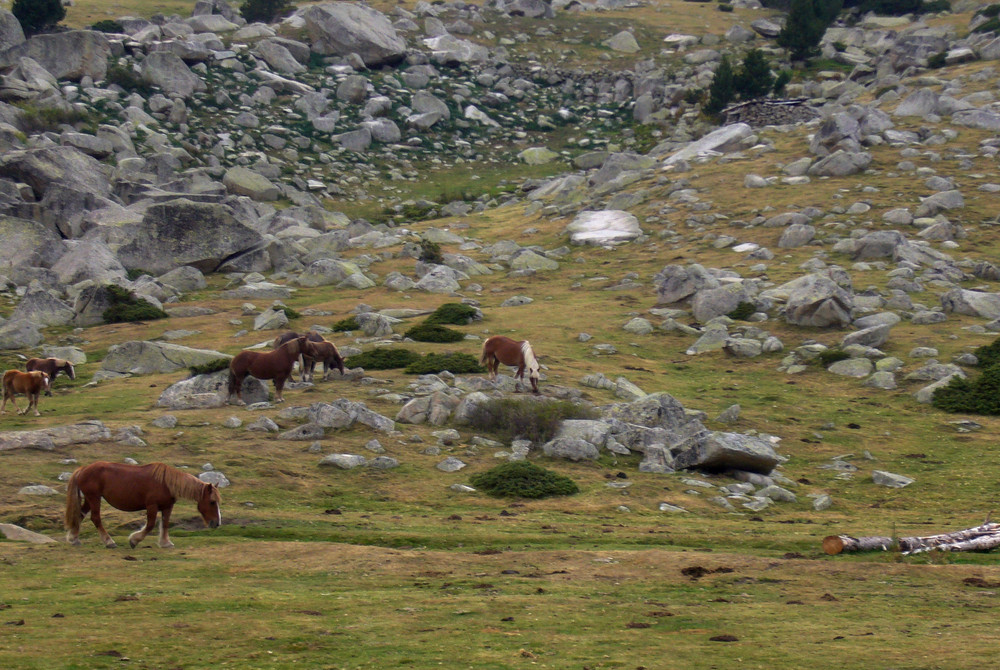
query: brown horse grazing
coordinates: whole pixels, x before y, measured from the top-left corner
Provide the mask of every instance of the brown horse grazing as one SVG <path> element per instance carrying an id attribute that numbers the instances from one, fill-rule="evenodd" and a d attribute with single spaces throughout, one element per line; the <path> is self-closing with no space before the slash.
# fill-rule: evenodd
<path id="1" fill-rule="evenodd" d="M 273 347 L 277 348 L 290 340 L 300 337 L 305 337 L 309 344 L 303 352 L 303 359 L 304 365 L 300 370 L 300 380 L 304 382 L 313 380 L 314 371 L 317 363 L 322 361 L 324 368 L 324 379 L 332 367 L 336 366 L 343 376 L 345 372 L 344 362 L 342 357 L 334 344 L 324 339 L 320 333 L 311 331 L 302 336 L 291 330 L 279 336 L 274 340 Z"/>
<path id="2" fill-rule="evenodd" d="M 12 401 L 18 414 L 24 414 L 33 409 L 35 416 L 41 416 L 37 408 L 40 392 L 49 390 L 49 376 L 43 371 L 22 372 L 18 370 L 9 370 L 4 373 L 2 382 L 3 390 L 3 398 L 0 404 L 0 414 L 5 413 L 5 407 L 8 400 Z M 23 411 L 18 407 L 15 395 L 19 393 L 25 395 L 28 400 L 28 405 Z"/>
<path id="3" fill-rule="evenodd" d="M 306 336 L 300 336 L 287 342 L 271 352 L 240 351 L 230 362 L 230 369 L 228 381 L 228 398 L 236 394 L 238 404 L 244 404 L 241 395 L 241 389 L 244 378 L 249 374 L 261 380 L 273 379 L 276 395 L 276 402 L 283 402 L 282 391 L 285 384 L 290 375 L 297 359 L 301 368 L 305 366 L 302 357 L 307 343 Z"/>
<path id="4" fill-rule="evenodd" d="M 26 371 L 41 371 L 47 373 L 52 383 L 61 371 L 72 380 L 75 379 L 75 372 L 73 364 L 65 360 L 51 357 L 46 359 L 33 358 L 29 359 L 25 365 Z M 45 396 L 52 396 L 50 388 L 45 391 Z"/>
<path id="5" fill-rule="evenodd" d="M 529 341 L 516 341 L 507 337 L 498 335 L 488 338 L 483 345 L 480 363 L 486 366 L 492 380 L 496 379 L 500 363 L 511 366 L 518 366 L 515 375 L 515 384 L 519 377 L 523 383 L 525 369 L 529 371 L 529 377 L 534 393 L 539 393 L 537 382 L 540 376 L 539 365 Z"/>
<path id="6" fill-rule="evenodd" d="M 221 525 L 221 497 L 215 485 L 205 483 L 194 476 L 162 463 L 153 463 L 142 466 L 99 461 L 77 469 L 68 481 L 65 517 L 66 539 L 70 544 L 80 545 L 79 534 L 81 522 L 88 512 L 104 543 L 109 548 L 115 548 L 116 544 L 101 523 L 100 508 L 102 498 L 115 508 L 131 512 L 145 510 L 147 515 L 146 526 L 128 536 L 130 545 L 133 549 L 152 529 L 156 521 L 157 513 L 161 514 L 159 547 L 170 548 L 174 546 L 168 536 L 169 518 L 176 500 L 182 498 L 197 501 L 197 508 L 206 525 L 213 528 Z"/>

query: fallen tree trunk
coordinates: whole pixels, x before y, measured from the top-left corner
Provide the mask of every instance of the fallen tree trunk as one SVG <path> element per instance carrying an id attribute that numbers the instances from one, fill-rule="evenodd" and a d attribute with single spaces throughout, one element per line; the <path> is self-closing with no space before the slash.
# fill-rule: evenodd
<path id="1" fill-rule="evenodd" d="M 824 551 L 831 555 L 843 553 L 879 550 L 887 551 L 895 546 L 905 555 L 935 550 L 948 551 L 986 551 L 1000 546 L 1000 524 L 987 521 L 980 526 L 952 532 L 926 536 L 902 537 L 894 540 L 888 537 L 873 536 L 855 537 L 844 535 L 826 536 L 822 542 Z"/>

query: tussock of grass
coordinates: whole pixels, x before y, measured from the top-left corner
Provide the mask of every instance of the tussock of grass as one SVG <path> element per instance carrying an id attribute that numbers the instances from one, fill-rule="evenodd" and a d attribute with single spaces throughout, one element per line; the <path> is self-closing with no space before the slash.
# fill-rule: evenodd
<path id="1" fill-rule="evenodd" d="M 547 442 L 555 436 L 563 420 L 570 419 L 592 419 L 597 415 L 592 409 L 565 401 L 520 400 L 509 398 L 491 400 L 476 406 L 469 419 L 470 425 L 475 429 L 493 433 L 508 439 L 522 437 L 536 443 Z"/>
<path id="2" fill-rule="evenodd" d="M 579 489 L 575 482 L 567 477 L 543 468 L 527 461 L 516 461 L 502 464 L 482 473 L 473 476 L 470 480 L 472 485 L 495 497 L 509 497 L 539 499 L 547 497 L 577 494 Z"/>

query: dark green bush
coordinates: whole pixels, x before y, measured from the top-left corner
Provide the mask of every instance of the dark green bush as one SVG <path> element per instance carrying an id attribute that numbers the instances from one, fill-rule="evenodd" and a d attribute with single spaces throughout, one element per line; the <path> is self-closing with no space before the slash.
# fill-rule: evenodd
<path id="1" fill-rule="evenodd" d="M 955 378 L 944 387 L 937 390 L 932 399 L 932 406 L 950 412 L 989 415 L 1000 415 L 1000 337 L 993 342 L 978 348 L 975 352 L 981 372 L 979 376 L 971 380 Z"/>
<path id="2" fill-rule="evenodd" d="M 445 303 L 438 307 L 423 323 L 428 324 L 467 325 L 473 321 L 477 315 L 477 310 L 471 306 L 460 303 Z"/>
<path id="3" fill-rule="evenodd" d="M 995 18 L 1000 16 L 1000 4 L 992 4 L 978 10 L 975 15 L 980 15 L 984 16 L 988 18 Z"/>
<path id="4" fill-rule="evenodd" d="M 420 261 L 428 263 L 439 264 L 443 263 L 443 257 L 439 244 L 422 238 L 420 242 L 421 252 L 419 259 Z"/>
<path id="5" fill-rule="evenodd" d="M 929 1 L 925 0 L 922 5 L 921 12 L 926 13 L 932 13 L 947 12 L 951 11 L 951 4 L 949 0 L 933 0 Z"/>
<path id="6" fill-rule="evenodd" d="M 403 336 L 419 342 L 446 343 L 462 341 L 464 338 L 464 334 L 456 330 L 441 325 L 435 324 L 421 323 L 409 329 Z"/>
<path id="7" fill-rule="evenodd" d="M 976 27 L 973 32 L 983 33 L 988 32 L 998 32 L 1000 29 L 1000 17 L 994 17 L 986 22 Z"/>
<path id="8" fill-rule="evenodd" d="M 269 23 L 276 19 L 284 16 L 294 10 L 294 6 L 290 4 L 287 0 L 245 0 L 240 7 L 240 15 L 250 23 L 256 22 Z"/>
<path id="9" fill-rule="evenodd" d="M 287 306 L 281 306 L 279 309 L 285 313 L 286 317 L 290 320 L 298 318 L 302 315 L 292 308 Z"/>
<path id="10" fill-rule="evenodd" d="M 425 355 L 407 366 L 404 371 L 409 374 L 436 374 L 443 371 L 448 371 L 454 374 L 479 373 L 486 372 L 485 368 L 481 367 L 476 357 L 465 353 L 455 353 L 441 354 L 431 353 Z"/>
<path id="11" fill-rule="evenodd" d="M 733 12 L 734 10 L 733 6 L 727 3 L 723 3 L 718 5 L 718 10 L 724 12 Z"/>
<path id="12" fill-rule="evenodd" d="M 105 19 L 92 24 L 91 29 L 97 31 L 107 33 L 120 33 L 124 32 L 124 28 L 120 22 L 110 19 Z"/>
<path id="13" fill-rule="evenodd" d="M 565 401 L 553 401 L 523 400 L 511 398 L 501 398 L 488 401 L 475 406 L 468 421 L 472 428 L 496 434 L 506 439 L 522 437 L 536 443 L 543 443 L 553 439 L 563 420 L 570 419 L 591 419 L 596 417 L 596 412 L 590 408 Z"/>
<path id="14" fill-rule="evenodd" d="M 983 370 L 981 374 L 973 380 L 954 378 L 948 384 L 935 392 L 932 399 L 932 405 L 937 408 L 948 412 L 987 415 L 1000 415 L 1000 366 L 994 365 Z"/>
<path id="15" fill-rule="evenodd" d="M 818 359 L 821 365 L 825 368 L 836 362 L 850 358 L 851 355 L 841 349 L 834 347 L 825 350 L 819 353 Z"/>
<path id="16" fill-rule="evenodd" d="M 26 36 L 30 36 L 49 29 L 57 24 L 65 17 L 66 11 L 61 0 L 14 0 L 11 10 L 12 14 L 17 18 Z"/>
<path id="17" fill-rule="evenodd" d="M 515 461 L 499 465 L 485 472 L 474 475 L 470 479 L 472 485 L 492 496 L 538 499 L 552 496 L 571 495 L 579 492 L 578 486 L 569 478 L 526 461 Z"/>
<path id="18" fill-rule="evenodd" d="M 726 315 L 733 320 L 744 320 L 757 311 L 754 304 L 746 301 L 741 301 L 737 307 Z"/>
<path id="19" fill-rule="evenodd" d="M 105 310 L 102 317 L 106 324 L 153 320 L 169 317 L 166 313 L 144 299 L 133 297 L 128 290 L 116 285 L 106 285 L 106 289 L 111 299 L 111 306 Z"/>
<path id="20" fill-rule="evenodd" d="M 332 332 L 346 332 L 361 329 L 356 317 L 352 316 L 339 321 L 332 325 Z"/>
<path id="21" fill-rule="evenodd" d="M 195 376 L 205 374 L 211 374 L 223 370 L 228 370 L 230 363 L 230 359 L 220 358 L 200 365 L 194 365 L 189 367 L 190 375 Z"/>
<path id="22" fill-rule="evenodd" d="M 405 349 L 377 348 L 370 351 L 348 357 L 344 363 L 348 368 L 361 367 L 367 370 L 379 370 L 403 368 L 420 359 L 420 353 Z"/>
<path id="23" fill-rule="evenodd" d="M 791 71 L 787 70 L 781 70 L 775 78 L 773 89 L 773 94 L 780 97 L 784 94 L 787 84 L 791 81 L 792 75 Z"/>

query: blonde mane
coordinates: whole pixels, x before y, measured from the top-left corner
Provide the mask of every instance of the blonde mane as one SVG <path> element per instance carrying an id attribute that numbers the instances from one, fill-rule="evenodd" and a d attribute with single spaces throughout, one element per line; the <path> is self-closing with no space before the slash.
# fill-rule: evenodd
<path id="1" fill-rule="evenodd" d="M 540 367 L 529 341 L 526 340 L 521 343 L 521 350 L 524 360 L 526 369 L 529 371 L 529 377 L 538 379 L 539 375 L 539 369 Z"/>
<path id="2" fill-rule="evenodd" d="M 200 499 L 206 484 L 196 477 L 180 470 L 162 463 L 152 463 L 152 475 L 157 481 L 164 484 L 174 497 L 198 501 Z"/>

